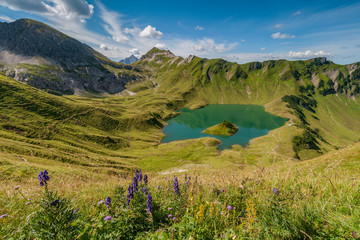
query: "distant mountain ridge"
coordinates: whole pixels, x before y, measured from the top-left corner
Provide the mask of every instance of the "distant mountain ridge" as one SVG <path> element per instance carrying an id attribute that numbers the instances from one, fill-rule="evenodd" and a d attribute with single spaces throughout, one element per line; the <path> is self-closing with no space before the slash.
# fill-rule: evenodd
<path id="1" fill-rule="evenodd" d="M 137 62 L 139 59 L 133 55 L 131 55 L 131 56 L 121 60 L 118 62 L 125 64 L 131 64 Z"/>
<path id="2" fill-rule="evenodd" d="M 87 45 L 60 32 L 40 22 L 27 19 L 22 19 L 9 23 L 0 23 L 0 71 L 9 76 L 38 88 L 57 92 L 63 94 L 76 94 L 81 92 L 108 93 L 117 93 L 124 90 L 126 82 L 137 79 L 139 75 L 132 67 L 123 65 L 112 61 L 107 58 Z"/>
<path id="3" fill-rule="evenodd" d="M 161 78 L 160 73 L 164 71 L 165 76 L 173 72 L 174 78 L 165 78 L 162 84 L 166 86 L 170 79 L 170 88 L 176 83 L 183 85 L 183 78 L 186 71 L 194 80 L 193 86 L 203 86 L 197 91 L 202 91 L 206 87 L 228 85 L 230 81 L 234 89 L 234 84 L 241 88 L 235 91 L 241 91 L 246 88 L 248 98 L 252 99 L 255 95 L 250 95 L 254 90 L 251 85 L 246 83 L 255 71 L 261 70 L 260 76 L 253 76 L 261 82 L 266 78 L 278 81 L 281 90 L 286 88 L 285 83 L 291 79 L 291 85 L 297 85 L 301 90 L 311 85 L 320 89 L 323 94 L 336 93 L 344 93 L 351 96 L 360 92 L 359 80 L 360 76 L 359 64 L 339 65 L 333 63 L 325 58 L 317 58 L 304 61 L 271 60 L 263 62 L 253 62 L 245 64 L 240 64 L 228 62 L 222 59 L 203 59 L 192 55 L 187 58 L 176 56 L 168 50 L 162 50 L 154 48 L 138 59 L 133 55 L 123 60 L 124 64 L 111 61 L 100 53 L 88 46 L 40 22 L 27 19 L 21 19 L 11 23 L 0 23 L 0 71 L 6 75 L 41 89 L 46 89 L 64 94 L 78 94 L 82 92 L 101 93 L 118 93 L 125 89 L 125 84 L 130 81 L 150 78 L 147 72 L 150 68 L 155 74 L 151 78 L 156 80 Z M 163 68 L 166 64 L 171 68 Z"/>

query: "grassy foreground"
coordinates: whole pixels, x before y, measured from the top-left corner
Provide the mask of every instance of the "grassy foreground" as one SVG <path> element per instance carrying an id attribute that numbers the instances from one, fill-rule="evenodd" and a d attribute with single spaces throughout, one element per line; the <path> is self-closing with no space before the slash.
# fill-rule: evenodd
<path id="1" fill-rule="evenodd" d="M 337 154 L 325 155 L 316 159 L 298 163 L 287 163 L 279 166 L 263 167 L 247 167 L 243 170 L 231 171 L 208 170 L 194 167 L 192 171 L 186 173 L 152 174 L 148 175 L 148 183 L 144 184 L 144 174 L 141 179 L 137 178 L 138 186 L 128 204 L 129 197 L 128 188 L 134 181 L 131 176 L 124 178 L 104 178 L 91 187 L 87 181 L 78 181 L 68 173 L 63 176 L 49 173 L 50 179 L 45 187 L 40 187 L 36 175 L 28 182 L 16 189 L 17 181 L 11 181 L 6 185 L 1 185 L 0 212 L 2 216 L 0 227 L 1 237 L 7 239 L 184 239 L 237 239 L 246 238 L 269 239 L 306 239 L 339 238 L 344 239 L 357 238 L 360 227 L 359 223 L 360 203 L 359 172 L 353 169 L 358 169 L 359 143 L 341 151 Z M 107 196 L 111 198 L 111 203 L 106 203 Z M 149 205 L 149 192 L 152 198 Z M 64 221 L 69 223 L 64 227 Z"/>
<path id="2" fill-rule="evenodd" d="M 128 188 L 134 184 L 133 174 L 123 178 L 106 177 L 93 182 L 95 186 L 87 185 L 81 177 L 66 173 L 62 175 L 49 172 L 50 179 L 44 187 L 39 186 L 39 181 L 36 174 L 27 182 L 22 182 L 18 189 L 19 180 L 10 180 L 8 184 L 2 184 L 0 198 L 0 229 L 1 237 L 7 239 L 180 239 L 240 239 L 245 238 L 268 239 L 321 239 L 325 238 L 356 239 L 360 230 L 359 220 L 360 207 L 359 167 L 360 144 L 355 144 L 331 154 L 327 154 L 315 159 L 302 162 L 291 162 L 265 167 L 248 166 L 237 170 L 194 167 L 186 173 L 149 174 L 147 184 L 144 183 L 144 172 L 141 178 L 137 175 L 137 189 L 130 198 Z M 63 222 L 68 222 L 65 229 Z"/>

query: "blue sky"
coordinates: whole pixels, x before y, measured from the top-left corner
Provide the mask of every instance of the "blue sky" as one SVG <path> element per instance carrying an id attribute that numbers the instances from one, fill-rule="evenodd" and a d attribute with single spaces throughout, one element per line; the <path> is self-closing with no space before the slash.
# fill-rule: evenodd
<path id="1" fill-rule="evenodd" d="M 132 55 L 140 56 L 155 46 L 171 50 L 174 54 L 186 57 L 191 54 L 208 58 L 221 58 L 242 63 L 253 61 L 262 61 L 270 59 L 286 59 L 293 60 L 324 56 L 337 63 L 344 64 L 360 61 L 360 1 L 321 0 L 285 1 L 276 0 L 268 1 L 197 1 L 179 0 L 155 1 L 69 0 L 0 0 L 0 21 L 10 22 L 20 18 L 29 18 L 41 21 L 87 44 L 112 59 L 117 60 Z"/>

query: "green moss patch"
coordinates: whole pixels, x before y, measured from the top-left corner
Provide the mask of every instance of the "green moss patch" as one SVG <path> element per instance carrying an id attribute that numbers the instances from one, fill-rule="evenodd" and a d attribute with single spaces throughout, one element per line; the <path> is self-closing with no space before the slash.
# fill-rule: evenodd
<path id="1" fill-rule="evenodd" d="M 203 133 L 214 135 L 220 135 L 231 136 L 235 134 L 238 131 L 238 127 L 234 124 L 225 120 L 222 123 L 215 125 L 204 130 Z"/>

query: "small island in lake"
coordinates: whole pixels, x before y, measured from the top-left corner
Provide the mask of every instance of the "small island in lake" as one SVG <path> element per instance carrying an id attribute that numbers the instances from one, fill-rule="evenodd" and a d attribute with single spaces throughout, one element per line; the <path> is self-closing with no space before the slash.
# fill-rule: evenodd
<path id="1" fill-rule="evenodd" d="M 235 134 L 238 131 L 238 127 L 234 124 L 225 120 L 222 123 L 215 125 L 204 130 L 203 133 L 214 135 L 220 135 L 231 136 Z"/>

